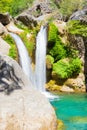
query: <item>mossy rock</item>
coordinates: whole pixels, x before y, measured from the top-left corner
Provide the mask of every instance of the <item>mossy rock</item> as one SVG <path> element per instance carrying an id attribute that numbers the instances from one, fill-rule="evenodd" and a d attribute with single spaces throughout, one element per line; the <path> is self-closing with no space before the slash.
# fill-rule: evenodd
<path id="1" fill-rule="evenodd" d="M 58 125 L 57 130 L 66 130 L 66 128 L 62 120 L 58 119 Z"/>
<path id="2" fill-rule="evenodd" d="M 87 32 L 86 34 L 87 30 L 87 24 L 85 23 L 80 22 L 82 21 L 76 20 L 73 20 L 69 21 L 67 25 L 68 31 L 70 34 L 84 36 L 82 37 L 87 37 Z"/>
<path id="3" fill-rule="evenodd" d="M 46 55 L 46 63 L 47 69 L 51 69 L 54 62 L 54 58 L 50 55 Z"/>
<path id="4" fill-rule="evenodd" d="M 79 58 L 71 59 L 69 59 L 65 58 L 67 59 L 62 59 L 57 62 L 53 64 L 53 72 L 51 73 L 56 74 L 57 77 L 61 79 L 66 79 L 72 76 L 72 75 L 79 74 L 81 70 L 81 62 Z"/>
<path id="5" fill-rule="evenodd" d="M 61 86 L 57 85 L 55 80 L 50 80 L 46 85 L 46 89 L 50 91 L 60 91 Z"/>

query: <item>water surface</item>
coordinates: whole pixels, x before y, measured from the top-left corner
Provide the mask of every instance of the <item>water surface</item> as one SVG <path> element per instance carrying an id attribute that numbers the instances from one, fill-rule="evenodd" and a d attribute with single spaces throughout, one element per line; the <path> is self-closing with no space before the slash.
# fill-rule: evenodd
<path id="1" fill-rule="evenodd" d="M 58 94 L 59 96 L 58 95 L 58 100 L 56 99 L 52 100 L 51 103 L 54 107 L 56 112 L 56 114 L 58 118 L 59 119 L 63 121 L 65 125 L 65 130 L 87 130 L 87 94 Z"/>

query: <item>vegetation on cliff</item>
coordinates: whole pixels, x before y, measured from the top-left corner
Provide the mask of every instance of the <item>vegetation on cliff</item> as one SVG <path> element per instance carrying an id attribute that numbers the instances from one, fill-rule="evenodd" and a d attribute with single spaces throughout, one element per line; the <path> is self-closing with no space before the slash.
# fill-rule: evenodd
<path id="1" fill-rule="evenodd" d="M 0 0 L 0 12 L 9 12 L 10 14 L 14 16 L 20 13 L 25 9 L 27 8 L 32 4 L 33 0 Z"/>
<path id="2" fill-rule="evenodd" d="M 17 50 L 16 45 L 14 41 L 10 35 L 9 34 L 5 36 L 4 35 L 4 39 L 10 46 L 11 47 L 9 51 L 9 56 L 16 60 L 18 59 L 17 54 Z"/>
<path id="3" fill-rule="evenodd" d="M 56 74 L 58 78 L 65 79 L 70 77 L 76 74 L 80 74 L 79 73 L 81 69 L 81 62 L 79 58 L 77 58 L 76 51 L 76 50 L 71 49 L 71 48 L 63 43 L 60 38 L 60 35 L 56 26 L 53 23 L 49 24 L 48 42 L 48 54 L 52 55 L 50 56 L 54 58 L 53 68 L 52 69 L 52 73 L 55 73 Z M 50 57 L 48 57 L 49 59 L 50 62 Z"/>
<path id="4" fill-rule="evenodd" d="M 70 21 L 69 21 L 67 25 L 68 31 L 70 33 L 74 35 L 80 35 L 84 37 L 87 37 L 87 32 L 86 34 L 87 30 L 87 24 L 82 22 L 78 20 L 72 20 Z"/>

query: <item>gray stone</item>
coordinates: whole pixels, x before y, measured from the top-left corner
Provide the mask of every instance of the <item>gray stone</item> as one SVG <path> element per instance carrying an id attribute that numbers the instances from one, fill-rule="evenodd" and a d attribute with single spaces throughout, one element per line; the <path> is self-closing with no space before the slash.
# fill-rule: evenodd
<path id="1" fill-rule="evenodd" d="M 37 91 L 39 90 L 35 90 L 29 80 L 25 75 L 20 67 L 17 62 L 6 56 L 1 56 L 2 60 L 4 60 L 3 64 L 5 63 L 7 64 L 14 69 L 14 73 L 16 74 L 16 77 L 22 81 L 21 85 L 21 89 L 16 89 L 13 91 L 12 91 L 10 95 L 5 95 L 5 94 L 1 92 L 0 95 L 0 130 L 56 130 L 57 128 L 57 122 L 54 110 L 53 108 L 48 101 L 44 95 L 39 92 Z M 12 88 L 12 83 L 11 86 Z M 9 79 L 9 76 L 8 77 Z M 9 81 L 10 83 L 10 80 Z"/>
<path id="2" fill-rule="evenodd" d="M 77 11 L 70 16 L 70 20 L 80 20 L 82 22 L 87 23 L 87 8 L 85 8 L 85 9 Z"/>

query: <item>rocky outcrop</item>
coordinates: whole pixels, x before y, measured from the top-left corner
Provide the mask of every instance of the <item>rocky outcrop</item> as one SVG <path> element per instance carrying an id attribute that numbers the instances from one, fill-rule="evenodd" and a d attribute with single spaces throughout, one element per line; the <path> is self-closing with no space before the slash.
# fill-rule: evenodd
<path id="1" fill-rule="evenodd" d="M 17 28 L 13 22 L 11 22 L 7 25 L 6 26 L 7 30 L 10 32 L 12 32 L 18 34 L 22 33 L 24 31 L 21 29 Z"/>
<path id="2" fill-rule="evenodd" d="M 10 13 L 6 13 L 4 14 L 0 13 L 0 22 L 4 25 L 6 25 L 10 23 L 11 17 L 9 14 Z"/>
<path id="3" fill-rule="evenodd" d="M 9 53 L 10 45 L 6 42 L 0 37 L 0 54 L 8 55 Z"/>
<path id="4" fill-rule="evenodd" d="M 53 18 L 57 19 L 61 19 L 61 16 L 58 11 L 56 5 L 54 7 L 54 3 L 51 2 L 53 1 L 47 0 L 35 0 L 32 7 L 28 9 L 22 13 L 18 16 L 17 15 L 16 19 L 22 22 L 29 27 L 31 27 L 35 26 L 41 21 L 46 21 L 46 19 L 50 19 Z"/>
<path id="5" fill-rule="evenodd" d="M 21 13 L 18 17 L 15 18 L 18 20 L 22 22 L 24 22 L 22 23 L 29 27 L 31 28 L 37 25 L 37 21 L 34 16 L 31 15 L 26 12 Z"/>
<path id="6" fill-rule="evenodd" d="M 82 10 L 80 10 L 74 13 L 70 16 L 70 20 L 80 20 L 82 22 L 87 23 L 87 8 L 86 8 Z"/>
<path id="7" fill-rule="evenodd" d="M 15 88 L 14 91 L 10 91 L 9 95 L 7 95 L 2 92 L 0 92 L 0 130 L 55 130 L 57 129 L 57 125 L 55 113 L 52 107 L 46 98 L 41 93 L 34 89 L 29 81 L 22 71 L 18 64 L 10 58 L 6 56 L 1 56 L 2 61 L 1 59 L 0 63 L 2 63 L 3 71 L 1 68 L 0 71 L 4 74 L 3 76 L 1 72 L 0 79 L 1 80 L 2 80 L 7 83 L 11 83 L 13 80 L 14 84 L 16 81 L 20 87 L 19 89 Z M 0 83 L 0 88 L 2 85 L 0 81 Z M 14 88 L 14 85 L 11 87 Z M 6 68 L 6 72 L 5 70 Z M 4 85 L 3 87 L 5 87 Z"/>
<path id="8" fill-rule="evenodd" d="M 6 28 L 0 23 L 0 35 L 7 34 L 8 32 Z"/>
<path id="9" fill-rule="evenodd" d="M 78 53 L 79 59 L 80 57 L 83 62 L 84 64 L 85 51 L 85 45 L 83 37 L 81 36 L 74 35 L 68 34 L 68 39 L 70 42 L 71 49 L 72 48 L 76 50 L 78 50 Z"/>

